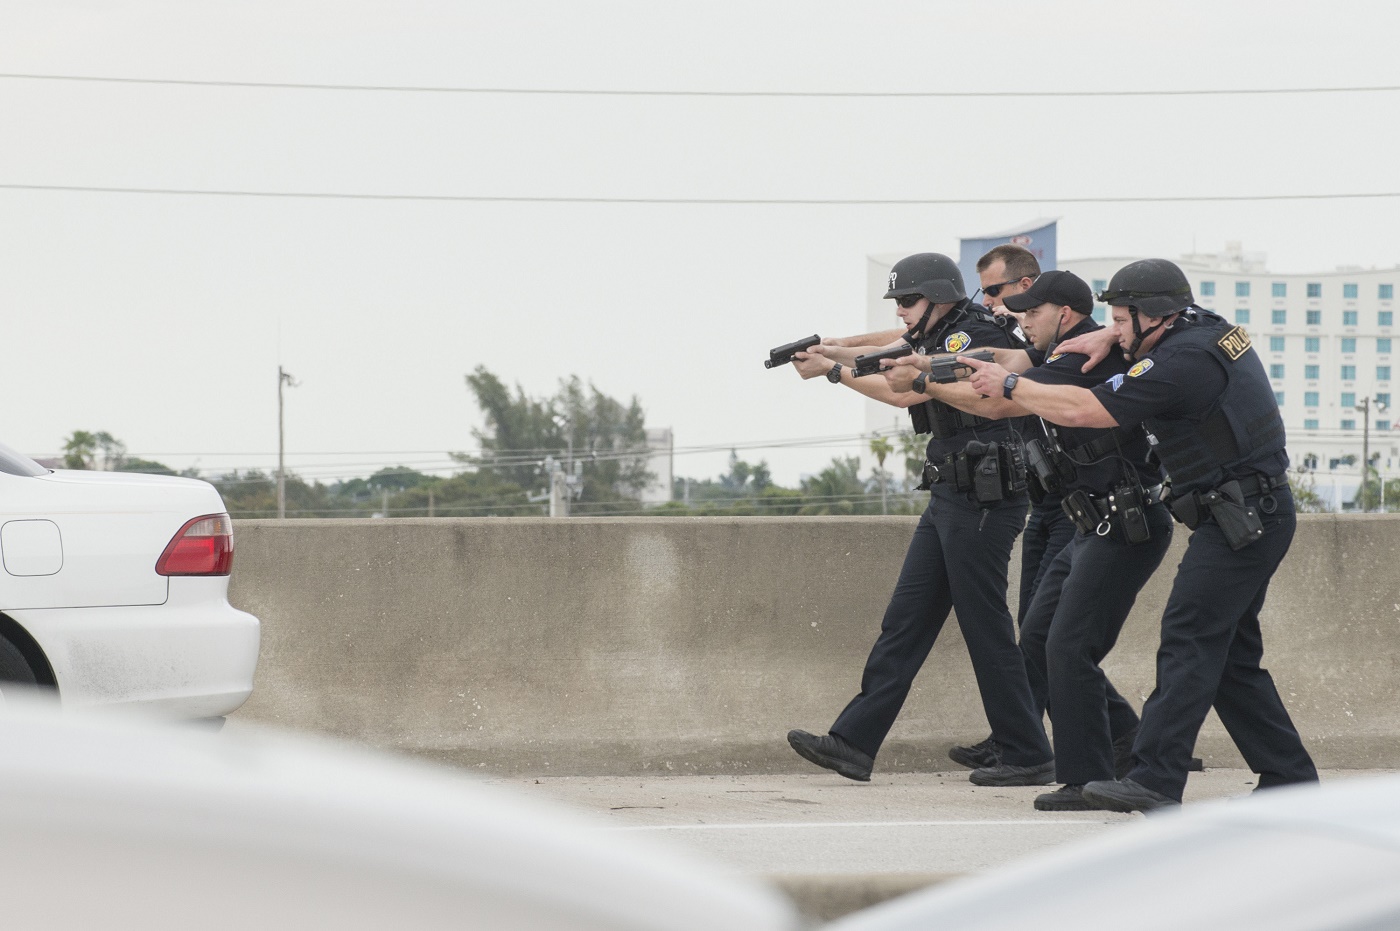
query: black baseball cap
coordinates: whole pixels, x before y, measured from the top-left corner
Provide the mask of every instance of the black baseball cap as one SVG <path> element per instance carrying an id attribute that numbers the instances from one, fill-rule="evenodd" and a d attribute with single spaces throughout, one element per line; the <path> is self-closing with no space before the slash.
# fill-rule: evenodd
<path id="1" fill-rule="evenodd" d="M 1048 302 L 1061 306 L 1068 306 L 1075 312 L 1086 315 L 1091 314 L 1094 306 L 1094 297 L 1090 286 L 1075 274 L 1064 270 L 1050 270 L 1039 275 L 1025 292 L 1005 297 L 1003 303 L 1009 310 L 1024 311 Z"/>

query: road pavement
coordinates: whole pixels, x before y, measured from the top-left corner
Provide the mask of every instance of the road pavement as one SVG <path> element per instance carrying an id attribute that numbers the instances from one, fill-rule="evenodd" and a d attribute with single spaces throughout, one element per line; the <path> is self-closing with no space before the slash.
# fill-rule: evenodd
<path id="1" fill-rule="evenodd" d="M 1018 858 L 1130 826 L 1145 816 L 1102 812 L 1048 813 L 1034 811 L 1032 801 L 1045 788 L 987 788 L 970 785 L 966 772 L 876 775 L 868 784 L 817 771 L 801 775 L 505 778 L 491 781 L 529 795 L 550 798 L 596 814 L 624 832 L 663 838 L 670 843 L 724 862 L 739 871 L 769 877 L 790 891 L 809 914 L 825 918 L 936 882 L 997 867 Z M 1253 772 L 1230 769 L 1212 769 L 1190 776 L 1186 804 L 1249 793 L 1257 783 Z M 1324 772 L 1324 782 L 1376 773 L 1354 770 Z"/>

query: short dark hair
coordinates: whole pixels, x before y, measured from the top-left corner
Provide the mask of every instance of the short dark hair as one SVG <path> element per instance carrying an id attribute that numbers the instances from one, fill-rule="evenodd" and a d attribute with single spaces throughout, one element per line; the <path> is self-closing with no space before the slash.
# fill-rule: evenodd
<path id="1" fill-rule="evenodd" d="M 1013 280 L 1037 277 L 1041 271 L 1039 264 L 1033 253 L 1021 246 L 1007 243 L 994 247 L 979 259 L 976 265 L 976 271 L 980 273 L 984 271 L 999 259 L 1003 261 L 1009 278 Z"/>

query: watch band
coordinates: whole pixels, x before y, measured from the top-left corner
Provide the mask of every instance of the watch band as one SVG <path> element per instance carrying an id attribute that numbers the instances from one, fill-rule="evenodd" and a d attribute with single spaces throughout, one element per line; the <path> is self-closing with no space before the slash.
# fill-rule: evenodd
<path id="1" fill-rule="evenodd" d="M 915 378 L 912 385 L 912 389 L 919 394 L 927 394 L 927 384 L 929 373 L 924 372 L 920 372 Z"/>
<path id="2" fill-rule="evenodd" d="M 1005 379 L 1003 383 L 1003 397 L 1008 400 L 1012 398 L 1012 393 L 1018 383 L 1020 376 L 1018 373 L 1010 373 Z"/>
<path id="3" fill-rule="evenodd" d="M 839 384 L 841 380 L 841 376 L 842 364 L 838 362 L 834 364 L 832 368 L 825 374 L 828 381 L 834 384 Z"/>

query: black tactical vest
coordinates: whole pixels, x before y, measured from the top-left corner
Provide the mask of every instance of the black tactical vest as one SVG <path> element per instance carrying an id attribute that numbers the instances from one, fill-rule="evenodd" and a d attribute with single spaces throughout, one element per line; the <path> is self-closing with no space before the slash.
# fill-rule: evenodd
<path id="1" fill-rule="evenodd" d="M 1284 426 L 1270 381 L 1244 329 L 1229 324 L 1216 314 L 1194 307 L 1194 318 L 1182 317 L 1167 336 L 1148 356 L 1157 365 L 1172 365 L 1172 358 L 1189 349 L 1205 350 L 1225 369 L 1227 388 L 1198 418 L 1148 418 L 1145 423 L 1158 440 L 1156 452 L 1173 484 L 1173 492 L 1212 489 L 1230 478 L 1258 472 L 1273 477 L 1287 470 Z"/>
<path id="2" fill-rule="evenodd" d="M 1010 332 L 1001 320 L 969 299 L 965 299 L 934 325 L 930 334 L 916 343 L 918 351 L 932 355 L 945 354 L 950 351 L 944 346 L 945 337 L 970 321 L 997 328 L 1002 338 L 992 342 L 973 340 L 978 346 L 993 345 L 999 348 L 1024 348 L 1024 343 Z M 930 435 L 935 441 L 952 439 L 961 433 L 998 422 L 968 413 L 935 399 L 911 406 L 908 410 L 915 433 Z M 972 349 L 970 344 L 957 349 Z"/>

